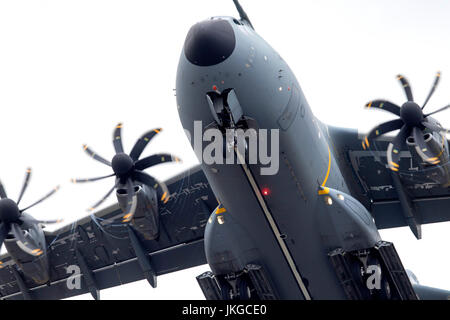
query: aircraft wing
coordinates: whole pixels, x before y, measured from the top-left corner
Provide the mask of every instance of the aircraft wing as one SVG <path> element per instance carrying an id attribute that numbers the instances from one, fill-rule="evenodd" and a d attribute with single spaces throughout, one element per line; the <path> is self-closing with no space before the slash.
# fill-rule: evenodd
<path id="1" fill-rule="evenodd" d="M 330 142 L 351 192 L 372 214 L 379 229 L 409 226 L 402 211 L 399 198 L 392 175 L 392 171 L 386 167 L 386 153 L 387 147 L 392 138 L 382 136 L 370 150 L 364 150 L 362 143 L 363 135 L 359 135 L 356 130 L 333 127 L 329 126 L 327 129 Z M 404 189 L 410 198 L 417 215 L 418 224 L 423 224 L 450 221 L 450 188 L 443 186 L 428 178 L 424 174 L 417 170 L 417 165 L 413 160 L 409 151 L 403 150 L 401 153 L 400 168 L 409 168 L 400 174 Z"/>
<path id="2" fill-rule="evenodd" d="M 206 263 L 203 240 L 204 229 L 210 214 L 217 205 L 216 199 L 200 167 L 195 167 L 173 178 L 166 182 L 171 195 L 170 200 L 159 207 L 160 217 L 160 235 L 158 240 L 146 240 L 141 237 L 137 237 L 139 245 L 138 251 L 133 243 L 127 227 L 107 225 L 105 219 L 123 215 L 117 204 L 96 213 L 100 226 L 95 223 L 89 216 L 53 232 L 46 234 L 50 267 L 50 283 L 37 286 L 31 279 L 27 279 L 18 269 L 9 255 L 5 254 L 0 257 L 0 293 L 2 299 L 61 299 L 90 292 L 95 297 L 100 290 L 148 278 L 150 273 L 156 276 L 181 270 Z M 79 267 L 81 288 L 74 287 L 73 269 Z M 143 265 L 138 252 L 144 253 L 150 263 Z"/>

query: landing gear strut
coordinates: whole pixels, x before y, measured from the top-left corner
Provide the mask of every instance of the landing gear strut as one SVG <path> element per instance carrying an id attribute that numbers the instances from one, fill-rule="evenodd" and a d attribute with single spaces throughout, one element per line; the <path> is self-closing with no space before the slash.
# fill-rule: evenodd
<path id="1" fill-rule="evenodd" d="M 262 267 L 260 266 L 251 264 L 246 266 L 241 272 L 224 275 L 215 275 L 211 272 L 206 272 L 197 277 L 197 280 L 207 300 L 273 300 L 277 298 Z"/>
<path id="2" fill-rule="evenodd" d="M 337 249 L 328 254 L 338 277 L 348 298 L 354 300 L 417 300 L 418 298 L 409 280 L 408 276 L 392 243 L 380 241 L 373 248 L 348 252 L 341 249 Z"/>

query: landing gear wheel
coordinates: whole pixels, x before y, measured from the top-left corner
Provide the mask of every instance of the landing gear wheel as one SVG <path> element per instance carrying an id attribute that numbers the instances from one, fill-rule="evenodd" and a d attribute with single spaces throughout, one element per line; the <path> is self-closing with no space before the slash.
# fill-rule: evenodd
<path id="1" fill-rule="evenodd" d="M 380 295 L 380 299 L 385 300 L 391 300 L 392 296 L 391 290 L 389 282 L 386 278 L 387 277 L 383 277 L 381 281 L 381 289 L 379 295 Z"/>
<path id="2" fill-rule="evenodd" d="M 228 282 L 224 281 L 223 280 L 221 287 L 221 296 L 222 300 L 232 300 L 232 289 Z"/>
<path id="3" fill-rule="evenodd" d="M 362 264 L 358 259 L 354 259 L 351 263 L 350 270 L 357 285 L 360 289 L 361 294 L 364 300 L 369 299 L 370 299 L 370 294 L 367 288 L 366 284 L 366 280 L 364 276 L 363 275 L 363 268 Z"/>
<path id="4" fill-rule="evenodd" d="M 377 267 L 379 271 L 379 275 L 380 279 L 378 279 L 379 283 L 379 287 L 371 290 L 372 296 L 373 299 L 378 300 L 388 300 L 392 298 L 391 290 L 389 282 L 387 278 L 384 274 L 381 265 L 380 261 L 375 257 L 369 257 L 367 261 L 367 266 L 375 266 Z"/>
<path id="5" fill-rule="evenodd" d="M 239 300 L 250 300 L 252 295 L 252 291 L 250 286 L 248 282 L 245 278 L 239 278 L 237 281 L 237 287 L 239 296 Z"/>

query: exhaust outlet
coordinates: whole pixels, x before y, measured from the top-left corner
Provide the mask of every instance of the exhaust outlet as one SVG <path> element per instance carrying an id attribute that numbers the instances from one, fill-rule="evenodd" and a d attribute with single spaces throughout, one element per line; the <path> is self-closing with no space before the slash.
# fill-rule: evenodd
<path id="1" fill-rule="evenodd" d="M 440 164 L 446 163 L 448 158 L 448 154 L 445 147 L 442 143 L 438 141 L 434 135 L 429 133 L 425 133 L 423 137 L 427 147 L 429 151 L 430 151 L 437 156 Z M 424 157 L 423 152 L 419 152 L 418 148 L 415 142 L 415 139 L 411 136 L 407 138 L 407 145 L 410 151 L 413 155 L 419 159 L 421 159 L 423 163 L 427 165 L 429 164 Z"/>

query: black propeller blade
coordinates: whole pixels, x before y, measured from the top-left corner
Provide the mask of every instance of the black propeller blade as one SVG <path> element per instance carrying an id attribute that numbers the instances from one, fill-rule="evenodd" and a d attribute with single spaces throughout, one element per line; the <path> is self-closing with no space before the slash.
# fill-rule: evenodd
<path id="1" fill-rule="evenodd" d="M 124 214 L 122 222 L 130 222 L 132 219 L 134 215 L 136 209 L 137 203 L 137 197 L 135 194 L 134 189 L 134 185 L 131 179 L 128 179 L 126 184 L 127 194 L 127 205 Z"/>
<path id="2" fill-rule="evenodd" d="M 83 183 L 96 181 L 104 179 L 110 177 L 114 176 L 116 174 L 112 173 L 114 174 L 111 174 L 104 176 L 94 178 L 80 179 L 72 179 L 71 182 L 74 183 Z"/>
<path id="3" fill-rule="evenodd" d="M 17 204 L 19 204 L 28 186 L 29 181 L 31 176 L 31 168 L 27 168 L 26 173 L 25 179 L 22 187 L 21 191 L 17 200 Z"/>
<path id="4" fill-rule="evenodd" d="M 450 108 L 450 105 L 446 106 L 428 114 L 424 114 L 423 110 L 433 94 L 439 82 L 441 74 L 438 72 L 432 87 L 422 107 L 421 107 L 414 101 L 411 87 L 408 80 L 403 75 L 398 75 L 397 78 L 400 82 L 408 100 L 400 107 L 386 100 L 375 100 L 365 105 L 368 109 L 373 108 L 382 109 L 399 116 L 399 119 L 386 122 L 373 128 L 363 140 L 362 145 L 364 149 L 370 147 L 370 141 L 384 134 L 400 129 L 400 131 L 392 142 L 389 144 L 387 152 L 388 165 L 391 170 L 398 171 L 399 167 L 400 152 L 406 144 L 406 140 L 412 133 L 416 146 L 416 150 L 423 160 L 433 165 L 440 163 L 440 159 L 429 150 L 423 136 L 425 130 L 439 133 L 447 130 L 434 123 L 429 121 L 428 117 L 432 115 Z"/>
<path id="5" fill-rule="evenodd" d="M 113 168 L 113 174 L 89 179 L 72 179 L 72 183 L 80 183 L 96 181 L 110 177 L 116 176 L 116 181 L 113 187 L 96 203 L 87 210 L 91 211 L 100 206 L 119 186 L 127 190 L 127 206 L 122 219 L 124 223 L 129 222 L 133 219 L 137 203 L 137 198 L 134 191 L 134 182 L 137 181 L 157 190 L 159 196 L 159 200 L 165 203 L 169 198 L 169 193 L 166 185 L 147 174 L 141 171 L 165 162 L 180 162 L 180 159 L 169 154 L 155 154 L 138 160 L 147 145 L 156 135 L 162 131 L 160 128 L 151 130 L 142 135 L 136 142 L 129 155 L 124 152 L 122 140 L 122 122 L 115 127 L 113 134 L 113 143 L 115 154 L 110 162 L 95 153 L 85 145 L 83 147 L 88 154 L 95 159 Z"/>
<path id="6" fill-rule="evenodd" d="M 371 140 L 379 136 L 392 131 L 399 129 L 404 125 L 402 120 L 400 119 L 394 119 L 396 120 L 389 121 L 382 124 L 378 126 L 371 130 L 364 140 L 363 143 L 363 148 L 365 149 L 370 146 L 369 140 Z"/>
<path id="7" fill-rule="evenodd" d="M 161 182 L 149 175 L 143 172 L 139 171 L 135 171 L 133 175 L 133 177 L 135 180 L 145 184 L 152 187 L 157 190 L 160 199 L 163 203 L 167 203 L 169 199 L 169 192 L 167 187 L 165 183 Z"/>
<path id="8" fill-rule="evenodd" d="M 2 199 L 7 198 L 7 195 L 4 187 L 2 183 L 1 182 L 0 180 L 0 198 Z"/>
<path id="9" fill-rule="evenodd" d="M 405 94 L 407 98 L 407 101 L 409 101 L 413 102 L 414 100 L 412 93 L 412 91 L 409 82 L 406 78 L 401 75 L 398 75 L 397 78 L 401 83 L 401 84 L 404 89 Z"/>
<path id="10" fill-rule="evenodd" d="M 115 189 L 116 187 L 116 183 L 106 194 L 106 195 L 93 205 L 88 209 L 88 211 L 92 211 L 94 210 L 98 207 L 105 201 L 107 200 L 107 199 Z"/>
<path id="11" fill-rule="evenodd" d="M 63 220 L 55 220 L 43 221 L 37 220 L 25 213 L 25 211 L 47 199 L 55 193 L 60 187 L 55 187 L 52 191 L 34 203 L 23 209 L 19 209 L 18 204 L 23 197 L 28 186 L 31 175 L 31 169 L 28 168 L 17 202 L 16 202 L 8 198 L 4 187 L 0 182 L 0 246 L 2 245 L 5 238 L 10 232 L 16 240 L 19 247 L 30 255 L 37 256 L 43 254 L 43 250 L 34 243 L 33 239 L 27 241 L 27 229 L 32 225 L 58 223 Z M 28 237 L 32 237 L 29 234 Z"/>
<path id="12" fill-rule="evenodd" d="M 113 143 L 116 154 L 124 152 L 122 143 L 121 134 L 122 123 L 119 123 L 116 127 L 114 131 L 113 138 Z"/>
<path id="13" fill-rule="evenodd" d="M 423 110 L 424 108 L 430 99 L 434 92 L 439 82 L 441 74 L 440 72 L 437 72 L 435 78 L 435 80 L 431 89 L 422 107 Z"/>
<path id="14" fill-rule="evenodd" d="M 401 108 L 397 105 L 385 100 L 374 100 L 365 105 L 367 109 L 374 108 L 385 110 L 394 114 L 400 116 L 400 110 Z"/>
<path id="15" fill-rule="evenodd" d="M 23 209 L 21 209 L 21 212 L 23 212 L 31 208 L 47 199 L 51 196 L 55 194 L 59 189 L 61 187 L 57 186 L 47 194 L 40 199 L 35 202 L 32 204 Z"/>
<path id="16" fill-rule="evenodd" d="M 9 232 L 10 228 L 9 227 L 6 223 L 0 223 L 0 248 L 4 241 L 4 240 Z"/>
<path id="17" fill-rule="evenodd" d="M 100 162 L 109 166 L 111 166 L 111 163 L 109 161 L 98 155 L 90 149 L 87 145 L 83 145 L 83 151 L 84 149 L 86 153 L 96 160 Z"/>
<path id="18" fill-rule="evenodd" d="M 150 130 L 140 137 L 133 147 L 131 153 L 130 151 L 130 156 L 134 161 L 138 160 L 138 159 L 147 145 L 152 139 L 153 137 L 162 131 L 161 127 L 156 129 Z"/>
<path id="19" fill-rule="evenodd" d="M 411 131 L 409 127 L 405 125 L 404 124 L 399 133 L 394 139 L 388 146 L 387 154 L 388 164 L 392 171 L 398 171 L 399 169 L 399 164 L 398 164 L 400 157 L 400 152 L 402 148 L 406 142 L 405 142 Z"/>

